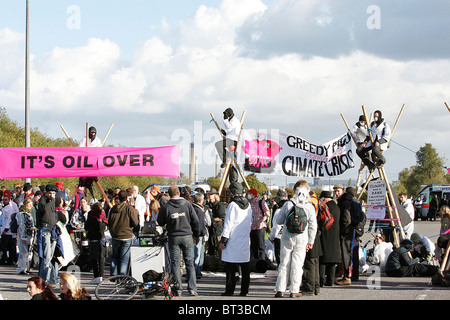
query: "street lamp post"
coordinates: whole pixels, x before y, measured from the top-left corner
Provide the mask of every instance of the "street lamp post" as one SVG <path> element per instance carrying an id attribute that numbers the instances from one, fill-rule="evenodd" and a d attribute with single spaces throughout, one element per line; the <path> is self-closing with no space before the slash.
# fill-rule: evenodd
<path id="1" fill-rule="evenodd" d="M 29 61 L 29 0 L 26 0 L 26 36 L 25 69 L 25 126 L 25 147 L 30 147 L 30 104 L 30 90 L 29 86 L 30 82 L 29 77 L 30 66 Z M 30 178 L 26 178 L 24 182 L 30 182 Z"/>

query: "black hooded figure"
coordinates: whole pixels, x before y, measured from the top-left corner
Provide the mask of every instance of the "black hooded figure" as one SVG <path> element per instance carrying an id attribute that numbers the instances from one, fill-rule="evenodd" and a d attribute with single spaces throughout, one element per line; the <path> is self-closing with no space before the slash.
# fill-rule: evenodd
<path id="1" fill-rule="evenodd" d="M 97 131 L 95 127 L 93 126 L 92 125 L 89 129 L 89 138 L 92 143 L 95 140 Z"/>

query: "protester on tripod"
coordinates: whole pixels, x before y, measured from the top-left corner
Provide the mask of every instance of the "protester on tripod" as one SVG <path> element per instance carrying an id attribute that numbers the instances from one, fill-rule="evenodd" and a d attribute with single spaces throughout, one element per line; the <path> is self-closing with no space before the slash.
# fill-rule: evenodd
<path id="1" fill-rule="evenodd" d="M 236 118 L 232 109 L 228 108 L 223 112 L 224 118 L 223 123 L 225 129 L 221 129 L 223 136 L 223 140 L 216 142 L 215 146 L 219 156 L 222 162 L 221 166 L 223 169 L 226 165 L 227 153 L 227 149 L 232 152 L 235 150 L 230 150 L 237 147 L 237 142 L 241 128 L 240 121 Z"/>
<path id="2" fill-rule="evenodd" d="M 368 167 L 371 172 L 385 164 L 386 160 L 381 151 L 387 150 L 389 142 L 391 135 L 391 128 L 385 121 L 382 117 L 382 112 L 378 110 L 374 112 L 374 120 L 371 124 L 368 133 L 364 142 L 359 146 L 362 148 L 357 150 L 357 154 L 362 160 L 364 164 Z M 372 150 L 372 154 L 370 157 L 369 151 Z M 373 141 L 373 146 L 370 136 L 371 134 Z"/>

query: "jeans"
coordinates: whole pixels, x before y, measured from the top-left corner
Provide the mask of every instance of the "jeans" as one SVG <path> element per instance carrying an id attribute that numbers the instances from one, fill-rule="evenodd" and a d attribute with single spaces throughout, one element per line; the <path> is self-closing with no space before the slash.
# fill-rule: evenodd
<path id="1" fill-rule="evenodd" d="M 204 243 L 204 237 L 200 237 L 198 242 L 194 247 L 194 263 L 196 275 L 197 279 L 202 277 L 202 273 L 201 273 L 204 261 L 205 250 Z"/>
<path id="2" fill-rule="evenodd" d="M 48 282 L 52 284 L 57 284 L 59 280 L 58 277 L 58 263 L 53 258 L 57 242 L 56 240 L 52 240 L 52 233 L 48 231 L 43 231 L 41 234 L 42 256 L 39 263 L 39 276 L 44 279 L 44 281 Z"/>
<path id="3" fill-rule="evenodd" d="M 196 281 L 196 277 L 194 263 L 194 243 L 192 235 L 187 235 L 185 236 L 175 236 L 169 237 L 168 243 L 169 247 L 169 251 L 171 260 L 172 273 L 177 283 L 175 286 L 175 288 L 180 294 L 182 290 L 182 283 L 180 267 L 181 265 L 181 254 L 182 252 L 186 268 L 187 288 L 190 293 L 197 292 Z"/>
<path id="4" fill-rule="evenodd" d="M 112 238 L 112 257 L 110 269 L 110 275 L 126 275 L 130 258 L 130 250 L 132 243 L 132 239 L 118 239 Z"/>

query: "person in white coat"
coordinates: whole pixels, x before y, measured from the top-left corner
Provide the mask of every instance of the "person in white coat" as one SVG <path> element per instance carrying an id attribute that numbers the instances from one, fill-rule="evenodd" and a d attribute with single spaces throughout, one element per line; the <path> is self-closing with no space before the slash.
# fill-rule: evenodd
<path id="1" fill-rule="evenodd" d="M 148 220 L 149 217 L 146 215 L 147 211 L 147 205 L 146 200 L 143 196 L 139 194 L 139 190 L 138 186 L 134 185 L 132 188 L 132 196 L 134 200 L 134 206 L 137 211 L 138 211 L 139 215 L 139 222 L 141 229 L 144 225 L 144 222 Z"/>
<path id="2" fill-rule="evenodd" d="M 232 109 L 228 108 L 223 112 L 224 116 L 223 124 L 225 129 L 220 129 L 223 135 L 223 139 L 217 142 L 216 142 L 215 146 L 217 150 L 218 154 L 222 161 L 221 167 L 224 168 L 226 164 L 227 156 L 227 148 L 232 153 L 237 146 L 237 141 L 241 130 L 241 126 L 240 121 L 236 118 Z"/>
<path id="3" fill-rule="evenodd" d="M 407 194 L 403 192 L 398 195 L 400 203 L 405 209 L 411 218 L 411 222 L 410 223 L 403 226 L 403 229 L 405 234 L 405 238 L 410 239 L 411 236 L 414 231 L 414 222 L 415 210 L 411 200 L 407 198 Z"/>
<path id="4" fill-rule="evenodd" d="M 303 272 L 303 266 L 306 254 L 313 246 L 317 230 L 317 221 L 315 209 L 310 200 L 310 191 L 308 183 L 303 180 L 299 180 L 294 187 L 295 193 L 292 199 L 284 204 L 276 218 L 278 224 L 284 225 L 281 240 L 280 264 L 278 268 L 278 275 L 276 283 L 276 298 L 281 298 L 286 290 L 288 282 L 290 282 L 289 289 L 291 298 L 301 297 L 300 289 Z M 295 233 L 289 232 L 286 226 L 286 220 L 290 212 L 295 209 L 294 205 L 303 208 L 307 216 L 307 225 L 304 233 Z"/>
<path id="5" fill-rule="evenodd" d="M 390 126 L 386 123 L 382 117 L 382 114 L 380 110 L 374 111 L 374 120 L 371 124 L 367 136 L 365 140 L 358 149 L 357 153 L 363 162 L 368 167 L 371 172 L 385 164 L 386 160 L 382 152 L 387 150 L 391 136 L 391 130 Z M 371 135 L 374 142 L 372 147 L 370 135 Z M 372 150 L 372 156 L 368 155 L 370 150 Z"/>
<path id="6" fill-rule="evenodd" d="M 240 296 L 247 296 L 250 284 L 250 235 L 252 220 L 252 212 L 250 204 L 246 198 L 242 196 L 243 188 L 239 182 L 233 182 L 230 186 L 229 190 L 233 196 L 230 203 L 227 207 L 223 230 L 221 236 L 221 243 L 219 247 L 222 251 L 222 260 L 226 265 L 226 283 L 225 292 L 221 295 L 226 296 L 233 296 L 236 285 L 236 279 L 235 274 L 241 267 L 241 287 Z"/>
<path id="7" fill-rule="evenodd" d="M 371 263 L 374 265 L 378 265 L 380 266 L 380 270 L 381 272 L 385 272 L 385 266 L 388 258 L 390 254 L 393 250 L 393 246 L 391 242 L 386 242 L 385 240 L 385 236 L 382 234 L 377 234 L 375 238 L 375 241 L 376 245 L 374 249 L 373 257 Z"/>
<path id="8" fill-rule="evenodd" d="M 19 212 L 18 208 L 15 202 L 11 200 L 11 194 L 9 190 L 4 191 L 3 200 L 2 212 L 3 220 L 3 224 L 0 230 L 1 232 L 1 236 L 0 249 L 3 254 L 2 255 L 0 260 L 0 264 L 15 265 L 17 253 L 16 248 L 16 233 L 11 232 L 10 227 L 12 219 L 12 215 Z"/>

